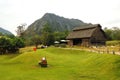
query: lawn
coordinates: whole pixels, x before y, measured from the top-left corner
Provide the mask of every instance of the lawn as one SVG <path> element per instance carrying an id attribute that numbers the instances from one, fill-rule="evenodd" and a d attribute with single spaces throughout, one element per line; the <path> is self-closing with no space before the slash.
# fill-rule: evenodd
<path id="1" fill-rule="evenodd" d="M 5 55 L 0 55 L 0 80 L 120 80 L 120 56 L 116 55 L 108 54 L 101 54 L 84 51 L 76 50 L 65 49 L 59 48 L 49 47 L 51 48 L 42 49 L 38 49 L 35 53 L 30 47 L 31 50 L 24 50 L 20 52 L 23 52 L 19 54 Z M 48 63 L 48 67 L 46 68 L 41 68 L 38 64 L 38 62 L 44 55 L 47 59 Z"/>

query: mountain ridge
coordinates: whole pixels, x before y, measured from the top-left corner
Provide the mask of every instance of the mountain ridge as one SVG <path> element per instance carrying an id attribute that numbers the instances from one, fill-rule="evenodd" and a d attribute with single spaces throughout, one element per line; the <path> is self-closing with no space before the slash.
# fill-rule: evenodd
<path id="1" fill-rule="evenodd" d="M 71 18 L 73 19 L 71 19 L 62 17 L 52 13 L 47 13 L 43 15 L 43 17 L 35 21 L 30 25 L 28 27 L 25 32 L 25 35 L 32 35 L 33 33 L 38 34 L 40 34 L 41 29 L 45 26 L 46 23 L 47 25 L 47 22 L 52 30 L 53 31 L 60 31 L 58 32 L 66 31 L 70 31 L 74 28 L 80 26 L 88 24 L 83 22 L 83 21 L 76 19 Z"/>
<path id="2" fill-rule="evenodd" d="M 11 32 L 1 27 L 0 28 L 0 33 L 4 34 L 13 35 Z"/>

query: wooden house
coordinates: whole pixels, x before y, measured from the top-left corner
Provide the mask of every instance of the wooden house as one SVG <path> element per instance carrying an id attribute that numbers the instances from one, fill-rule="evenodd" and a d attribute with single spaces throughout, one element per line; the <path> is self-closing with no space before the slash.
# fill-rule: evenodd
<path id="1" fill-rule="evenodd" d="M 70 41 L 67 43 L 71 46 L 75 45 L 88 46 L 92 46 L 95 45 L 93 46 L 101 45 L 105 45 L 105 43 L 107 39 L 107 38 L 104 31 L 103 32 L 102 28 L 100 24 L 93 24 L 95 25 L 91 24 L 89 25 L 83 26 L 74 28 L 72 32 L 68 35 L 66 39 Z"/>

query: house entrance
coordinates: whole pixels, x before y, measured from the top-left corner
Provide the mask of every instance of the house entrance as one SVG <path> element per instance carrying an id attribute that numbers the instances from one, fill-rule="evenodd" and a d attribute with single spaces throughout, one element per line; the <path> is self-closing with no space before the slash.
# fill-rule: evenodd
<path id="1" fill-rule="evenodd" d="M 73 41 L 73 45 L 81 45 L 82 41 L 81 39 L 74 39 Z"/>

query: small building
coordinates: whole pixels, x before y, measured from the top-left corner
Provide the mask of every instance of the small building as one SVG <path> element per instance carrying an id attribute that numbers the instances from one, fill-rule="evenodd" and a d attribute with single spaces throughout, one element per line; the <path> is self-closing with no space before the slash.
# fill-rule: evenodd
<path id="1" fill-rule="evenodd" d="M 107 39 L 107 38 L 104 31 L 103 32 L 102 27 L 100 24 L 96 24 L 92 25 L 94 24 L 90 24 L 88 25 L 74 28 L 72 32 L 65 38 L 68 40 L 69 40 L 68 45 L 73 46 L 73 45 L 88 46 L 94 46 L 101 45 L 105 45 L 105 43 Z"/>

